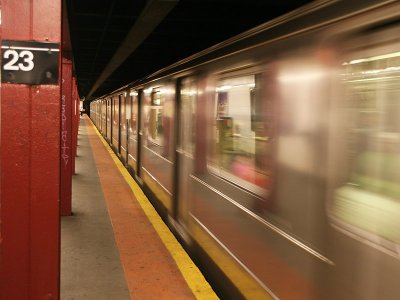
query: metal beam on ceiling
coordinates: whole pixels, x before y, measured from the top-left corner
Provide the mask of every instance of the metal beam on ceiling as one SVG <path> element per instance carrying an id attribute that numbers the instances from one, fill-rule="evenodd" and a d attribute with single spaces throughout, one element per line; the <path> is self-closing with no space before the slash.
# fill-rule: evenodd
<path id="1" fill-rule="evenodd" d="M 93 94 L 110 75 L 132 54 L 151 33 L 164 19 L 180 0 L 150 0 L 125 38 L 117 50 L 92 87 L 85 99 L 89 99 Z"/>

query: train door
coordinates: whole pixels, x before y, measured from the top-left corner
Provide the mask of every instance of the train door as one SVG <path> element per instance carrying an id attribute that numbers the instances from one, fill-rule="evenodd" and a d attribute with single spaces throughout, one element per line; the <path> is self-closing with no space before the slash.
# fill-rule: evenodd
<path id="1" fill-rule="evenodd" d="M 101 125 L 101 130 L 100 130 L 102 134 L 104 134 L 104 130 L 105 130 L 104 126 L 104 122 L 105 110 L 104 100 L 100 100 L 101 112 L 101 120 L 100 118 Z"/>
<path id="2" fill-rule="evenodd" d="M 179 84 L 178 100 L 176 109 L 177 113 L 177 130 L 175 163 L 175 192 L 173 213 L 181 228 L 188 225 L 190 190 L 190 174 L 192 174 L 194 154 L 194 145 L 195 131 L 194 133 L 197 92 L 197 87 L 194 78 L 184 78 Z"/>
<path id="3" fill-rule="evenodd" d="M 110 142 L 111 146 L 113 144 L 114 134 L 114 122 L 115 118 L 114 111 L 115 100 L 116 99 L 112 98 L 110 100 L 110 129 L 111 133 L 110 138 Z"/>
<path id="4" fill-rule="evenodd" d="M 141 90 L 140 89 L 137 98 L 138 104 L 137 126 L 139 127 L 137 128 L 138 132 L 137 149 L 137 170 L 136 175 L 138 179 L 141 179 L 142 174 L 141 169 L 142 166 L 141 161 L 141 156 L 144 136 L 143 133 L 143 124 L 144 120 L 143 115 L 144 112 L 143 107 L 143 91 Z"/>
<path id="5" fill-rule="evenodd" d="M 105 98 L 103 101 L 103 133 L 105 137 L 107 133 L 107 102 Z"/>
<path id="6" fill-rule="evenodd" d="M 129 140 L 130 136 L 132 133 L 130 129 L 131 129 L 131 125 L 132 107 L 132 97 L 130 93 L 126 92 L 125 93 L 125 119 L 124 117 L 125 123 L 125 134 L 124 141 L 125 149 L 123 157 L 122 155 L 122 160 L 126 166 L 128 166 L 129 158 Z"/>
<path id="7" fill-rule="evenodd" d="M 119 107 L 120 105 L 119 96 L 117 97 L 113 97 L 112 100 L 113 104 L 112 109 L 112 138 L 111 143 L 115 151 L 119 153 L 119 134 L 120 130 L 119 129 L 120 115 L 120 111 Z"/>
<path id="8" fill-rule="evenodd" d="M 107 132 L 106 136 L 108 140 L 109 143 L 111 143 L 112 137 L 112 113 L 111 115 L 112 99 L 110 98 L 106 100 L 107 105 L 106 114 L 106 132 Z"/>
<path id="9" fill-rule="evenodd" d="M 342 291 L 356 295 L 361 299 L 369 299 L 373 294 L 375 298 L 390 299 L 397 299 L 400 291 L 396 278 L 400 276 L 400 149 L 400 54 L 399 23 L 390 23 L 385 27 L 380 23 L 375 27 L 371 27 L 367 30 L 355 33 L 340 39 L 341 51 L 338 56 L 339 73 L 336 88 L 339 96 L 333 97 L 331 112 L 329 152 L 328 161 L 329 165 L 327 214 L 334 230 L 330 238 L 330 254 L 336 265 L 332 278 L 342 288 L 335 288 L 333 292 L 335 299 L 346 298 Z M 374 266 L 368 270 L 365 266 Z"/>
<path id="10" fill-rule="evenodd" d="M 122 156 L 120 157 L 125 157 L 126 151 L 126 126 L 125 105 L 125 98 L 124 94 L 120 94 L 119 97 L 119 125 L 118 130 L 119 134 L 118 145 L 118 153 Z"/>
<path id="11" fill-rule="evenodd" d="M 103 100 L 102 101 L 103 111 L 102 130 L 102 134 L 105 136 L 107 133 L 107 121 L 106 123 L 107 119 L 106 120 L 107 116 L 107 103 L 105 99 Z"/>
<path id="12" fill-rule="evenodd" d="M 127 142 L 128 155 L 127 156 L 127 163 L 130 170 L 137 174 L 138 170 L 137 166 L 138 156 L 137 157 L 138 151 L 138 125 L 139 127 L 138 118 L 138 94 L 135 90 L 131 90 L 128 98 L 126 104 L 126 110 L 128 131 Z"/>
<path id="13" fill-rule="evenodd" d="M 101 124 L 100 123 L 100 102 L 98 101 L 96 101 L 96 124 L 97 128 L 100 128 Z"/>
<path id="14" fill-rule="evenodd" d="M 100 100 L 96 103 L 98 103 L 98 129 L 101 133 L 102 119 L 102 101 Z"/>

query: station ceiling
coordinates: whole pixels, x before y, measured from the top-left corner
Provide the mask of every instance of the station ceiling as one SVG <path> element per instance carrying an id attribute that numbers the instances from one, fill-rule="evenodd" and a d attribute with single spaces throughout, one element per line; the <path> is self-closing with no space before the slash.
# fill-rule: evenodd
<path id="1" fill-rule="evenodd" d="M 155 71 L 272 19 L 312 1 L 309 0 L 147 0 L 69 0 L 64 2 L 69 26 L 70 38 L 74 60 L 74 64 L 80 96 L 88 100 L 101 96 L 135 80 L 150 74 Z"/>

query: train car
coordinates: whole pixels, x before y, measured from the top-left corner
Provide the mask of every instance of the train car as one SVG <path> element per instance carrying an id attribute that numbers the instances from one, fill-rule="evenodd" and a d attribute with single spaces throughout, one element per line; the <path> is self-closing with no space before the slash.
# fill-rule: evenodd
<path id="1" fill-rule="evenodd" d="M 152 200 L 154 204 L 174 232 L 199 264 L 223 299 L 398 299 L 400 290 L 400 193 L 400 1 L 350 1 L 317 1 L 194 55 L 92 102 L 93 107 L 102 102 L 107 121 L 101 128 L 102 133 Z"/>

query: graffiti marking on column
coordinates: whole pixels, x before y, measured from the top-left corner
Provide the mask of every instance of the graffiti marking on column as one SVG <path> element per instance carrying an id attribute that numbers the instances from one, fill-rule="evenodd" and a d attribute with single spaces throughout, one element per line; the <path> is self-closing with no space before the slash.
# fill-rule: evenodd
<path id="1" fill-rule="evenodd" d="M 61 109 L 62 107 L 61 113 L 62 111 L 61 118 L 62 123 L 61 138 L 61 157 L 64 162 L 65 166 L 67 166 L 69 159 L 68 151 L 69 147 L 67 143 L 68 137 L 68 131 L 66 125 L 67 121 L 66 110 L 66 99 L 65 95 L 62 95 L 62 104 Z"/>

